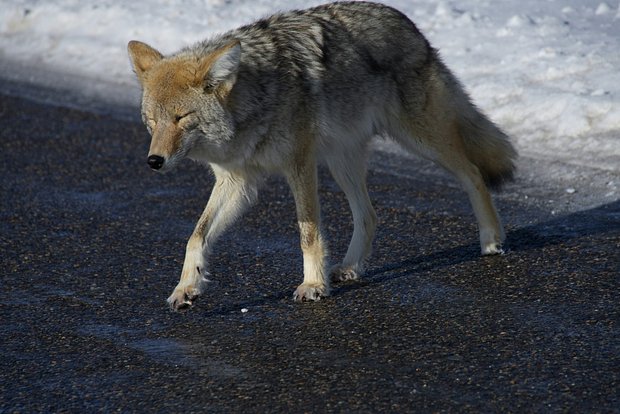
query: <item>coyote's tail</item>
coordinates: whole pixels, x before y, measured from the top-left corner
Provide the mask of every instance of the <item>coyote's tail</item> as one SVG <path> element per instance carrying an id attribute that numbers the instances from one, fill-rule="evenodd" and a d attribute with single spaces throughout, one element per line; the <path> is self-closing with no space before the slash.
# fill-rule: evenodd
<path id="1" fill-rule="evenodd" d="M 498 190 L 506 182 L 512 180 L 515 170 L 515 161 L 517 157 L 517 152 L 511 143 L 508 136 L 475 106 L 460 82 L 442 62 L 436 51 L 434 51 L 435 72 L 440 80 L 434 85 L 439 86 L 440 100 L 445 107 L 451 109 L 452 117 L 461 140 L 467 159 L 477 167 L 486 184 L 490 187 Z"/>
<path id="2" fill-rule="evenodd" d="M 493 189 L 500 189 L 504 183 L 513 179 L 515 168 L 515 161 L 517 157 L 517 152 L 506 134 L 482 113 L 475 108 L 472 103 L 470 110 L 462 114 L 457 121 L 459 132 L 461 136 L 467 158 L 478 168 L 486 184 Z"/>
<path id="3" fill-rule="evenodd" d="M 517 157 L 517 152 L 511 143 L 508 136 L 479 110 L 472 102 L 469 96 L 460 82 L 442 61 L 437 52 L 433 50 L 434 56 L 434 68 L 439 77 L 440 93 L 445 106 L 452 109 L 457 130 L 462 142 L 466 156 L 478 169 L 486 184 L 493 189 L 500 189 L 505 182 L 512 180 L 515 170 L 515 161 Z"/>

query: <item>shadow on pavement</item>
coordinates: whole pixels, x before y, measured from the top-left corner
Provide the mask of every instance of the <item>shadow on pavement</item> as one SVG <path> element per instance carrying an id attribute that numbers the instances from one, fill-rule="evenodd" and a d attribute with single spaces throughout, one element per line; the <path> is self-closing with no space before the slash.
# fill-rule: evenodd
<path id="1" fill-rule="evenodd" d="M 575 240 L 609 236 L 616 239 L 620 238 L 620 200 L 588 210 L 573 213 L 547 221 L 507 231 L 507 246 L 505 258 L 524 252 L 560 245 L 564 245 Z M 379 284 L 386 281 L 402 277 L 412 277 L 417 273 L 459 264 L 471 261 L 492 261 L 498 258 L 490 257 L 479 257 L 479 248 L 478 244 L 471 243 L 421 256 L 415 256 L 397 263 L 388 262 L 379 267 L 372 267 L 363 278 L 363 284 Z M 338 289 L 342 291 L 356 289 L 356 284 L 352 283 Z M 620 268 L 620 258 L 617 264 Z"/>

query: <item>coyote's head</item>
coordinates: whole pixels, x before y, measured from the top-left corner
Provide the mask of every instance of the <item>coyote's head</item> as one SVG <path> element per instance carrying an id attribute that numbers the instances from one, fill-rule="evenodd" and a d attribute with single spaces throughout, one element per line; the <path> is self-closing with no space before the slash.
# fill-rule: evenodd
<path id="1" fill-rule="evenodd" d="M 132 40 L 128 45 L 128 51 L 132 65 L 143 90 L 142 103 L 142 119 L 152 137 L 148 157 L 148 163 L 153 169 L 163 171 L 169 170 L 185 157 L 215 162 L 224 157 L 228 148 L 227 144 L 233 136 L 233 122 L 227 107 L 228 99 L 237 77 L 241 54 L 241 47 L 239 41 L 233 41 L 224 47 L 209 54 L 199 55 L 193 52 L 186 51 L 170 57 L 165 57 L 159 52 L 146 44 Z"/>

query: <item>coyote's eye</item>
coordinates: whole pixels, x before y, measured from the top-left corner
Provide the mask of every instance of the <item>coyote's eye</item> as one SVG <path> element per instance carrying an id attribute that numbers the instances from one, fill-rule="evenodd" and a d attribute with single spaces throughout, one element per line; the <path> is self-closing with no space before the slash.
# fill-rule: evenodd
<path id="1" fill-rule="evenodd" d="M 176 124 L 188 116 L 196 112 L 194 111 L 190 111 L 180 115 L 175 115 L 174 119 L 175 121 Z"/>

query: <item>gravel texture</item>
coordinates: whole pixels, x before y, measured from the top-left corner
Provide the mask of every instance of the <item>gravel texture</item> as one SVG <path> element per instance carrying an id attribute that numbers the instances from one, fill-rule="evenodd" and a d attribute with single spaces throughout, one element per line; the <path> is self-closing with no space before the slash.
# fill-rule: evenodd
<path id="1" fill-rule="evenodd" d="M 378 151 L 372 158 L 368 185 L 380 220 L 374 253 L 366 276 L 359 282 L 337 285 L 331 297 L 316 303 L 293 303 L 292 293 L 301 280 L 302 264 L 292 196 L 282 178 L 269 179 L 256 206 L 219 241 L 211 258 L 209 290 L 189 312 L 171 313 L 164 302 L 178 280 L 186 241 L 209 195 L 212 179 L 206 168 L 187 162 L 178 171 L 165 175 L 152 173 L 145 162 L 149 139 L 143 127 L 136 123 L 0 95 L 0 347 L 0 412 L 442 412 L 619 412 L 620 402 L 620 202 L 614 188 L 620 181 L 614 172 L 589 171 L 522 158 L 518 180 L 495 198 L 507 227 L 508 254 L 497 257 L 480 257 L 475 223 L 464 192 L 429 164 Z M 342 257 L 353 229 L 346 201 L 326 172 L 321 170 L 322 216 L 332 258 Z M 546 180 L 541 172 L 551 169 L 572 171 L 568 182 Z"/>

